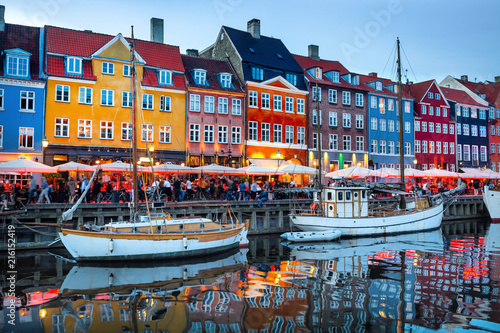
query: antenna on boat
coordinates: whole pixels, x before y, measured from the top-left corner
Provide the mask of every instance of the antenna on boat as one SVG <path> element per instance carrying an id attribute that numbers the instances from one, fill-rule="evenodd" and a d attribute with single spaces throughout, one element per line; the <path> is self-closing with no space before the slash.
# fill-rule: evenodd
<path id="1" fill-rule="evenodd" d="M 131 26 L 131 41 L 130 45 L 131 59 L 131 74 L 132 80 L 131 84 L 132 104 L 132 146 L 133 156 L 132 160 L 133 168 L 133 208 L 132 206 L 133 214 L 133 218 L 135 223 L 135 218 L 138 207 L 138 190 L 137 167 L 138 154 L 137 149 L 137 132 L 136 99 L 136 82 L 135 59 L 135 44 L 133 26 Z"/>
<path id="2" fill-rule="evenodd" d="M 400 45 L 399 36 L 397 39 L 397 70 L 398 80 L 397 84 L 398 92 L 398 106 L 397 110 L 399 111 L 399 132 L 400 152 L 399 150 L 400 156 L 400 172 L 401 189 L 404 193 L 406 189 L 405 187 L 404 174 L 404 151 L 405 147 L 404 136 L 404 123 L 403 114 L 404 108 L 402 102 L 402 93 L 401 68 Z"/>

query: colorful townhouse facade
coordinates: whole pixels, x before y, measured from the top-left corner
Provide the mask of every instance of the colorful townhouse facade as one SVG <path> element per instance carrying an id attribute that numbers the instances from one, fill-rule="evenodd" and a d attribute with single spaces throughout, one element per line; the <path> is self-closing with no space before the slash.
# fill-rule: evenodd
<path id="1" fill-rule="evenodd" d="M 356 74 L 350 73 L 339 61 L 324 60 L 319 57 L 319 47 L 315 45 L 308 45 L 308 56 L 293 55 L 303 70 L 309 93 L 308 102 L 308 156 L 309 166 L 316 167 L 319 161 L 318 152 L 322 152 L 322 164 L 321 169 L 328 172 L 337 170 L 354 165 L 368 166 L 367 143 L 367 113 L 366 109 L 367 89 L 360 85 Z M 318 142 L 322 144 L 318 150 Z"/>
<path id="2" fill-rule="evenodd" d="M 43 153 L 42 141 L 44 137 L 45 87 L 45 80 L 40 66 L 41 62 L 40 54 L 43 47 L 43 40 L 40 28 L 11 24 L 1 23 L 0 28 L 0 157 L 0 163 L 23 156 L 30 159 L 42 162 L 43 158 Z M 1 19 L 3 21 L 3 10 Z"/>
<path id="3" fill-rule="evenodd" d="M 246 86 L 245 149 L 245 165 L 252 164 L 274 168 L 283 164 L 285 160 L 304 165 L 307 164 L 307 93 L 302 70 L 280 39 L 260 35 L 260 20 L 254 19 L 247 23 L 247 31 L 242 31 L 224 26 L 221 29 L 214 44 L 200 52 L 201 56 L 222 60 L 227 58 Z"/>
<path id="4" fill-rule="evenodd" d="M 230 64 L 228 60 L 216 60 L 197 56 L 197 51 L 190 50 L 191 55 L 182 55 L 183 63 L 188 84 L 187 134 L 187 166 L 197 166 L 215 163 L 221 165 L 236 167 L 243 167 L 244 157 L 245 100 L 246 94 L 244 86 Z"/>
<path id="5" fill-rule="evenodd" d="M 404 86 L 405 91 L 414 97 L 414 135 L 415 167 L 422 170 L 437 168 L 450 171 L 458 171 L 456 159 L 456 135 L 455 130 L 456 126 L 455 122 L 450 116 L 450 106 L 444 93 L 435 80 L 431 80 Z"/>
<path id="6" fill-rule="evenodd" d="M 481 168 L 489 166 L 489 156 L 488 151 L 489 147 L 488 130 L 488 117 L 489 109 L 488 105 L 480 104 L 469 95 L 462 90 L 452 89 L 441 85 L 440 89 L 450 106 L 450 115 L 456 124 L 456 147 L 457 167 L 460 168 Z"/>
<path id="7" fill-rule="evenodd" d="M 379 77 L 375 72 L 368 75 L 359 75 L 359 80 L 368 90 L 368 106 L 369 128 L 368 133 L 370 152 L 368 166 L 373 169 L 388 168 L 399 169 L 401 166 L 400 150 L 403 149 L 404 157 L 404 167 L 407 168 L 413 166 L 414 154 L 413 139 L 414 135 L 413 128 L 413 98 L 402 90 L 402 103 L 403 105 L 401 113 L 398 101 L 398 84 L 390 80 Z M 403 128 L 401 128 L 399 117 L 403 118 Z M 400 131 L 403 131 L 403 142 L 401 142 Z"/>
<path id="8" fill-rule="evenodd" d="M 132 133 L 132 84 L 131 41 L 120 34 L 113 36 L 86 31 L 82 31 L 46 26 L 44 30 L 44 69 L 47 76 L 47 89 L 45 134 L 49 144 L 45 151 L 47 164 L 57 165 L 69 161 L 78 161 L 88 163 L 105 162 L 120 159 L 126 161 L 131 161 Z M 155 162 L 184 162 L 186 154 L 185 108 L 186 102 L 186 87 L 183 64 L 178 47 L 167 45 L 163 43 L 135 40 L 137 135 L 139 157 L 147 157 L 146 149 L 150 151 Z"/>

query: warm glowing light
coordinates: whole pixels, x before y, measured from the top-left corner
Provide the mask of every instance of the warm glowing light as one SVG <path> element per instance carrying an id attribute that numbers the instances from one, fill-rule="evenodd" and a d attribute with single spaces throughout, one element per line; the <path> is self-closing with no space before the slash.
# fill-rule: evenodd
<path id="1" fill-rule="evenodd" d="M 181 163 L 181 166 L 185 166 L 185 163 Z"/>
<path id="2" fill-rule="evenodd" d="M 45 318 L 47 314 L 47 310 L 45 309 L 40 309 L 39 312 L 39 317 L 41 318 Z"/>
<path id="3" fill-rule="evenodd" d="M 279 160 L 281 157 L 281 153 L 279 149 L 278 150 L 276 155 Z"/>
<path id="4" fill-rule="evenodd" d="M 42 146 L 43 148 L 47 148 L 49 144 L 49 142 L 45 135 L 44 134 L 44 138 L 42 140 Z"/>
<path id="5" fill-rule="evenodd" d="M 154 144 L 152 142 L 148 147 L 148 148 L 150 152 L 154 152 L 155 148 Z"/>

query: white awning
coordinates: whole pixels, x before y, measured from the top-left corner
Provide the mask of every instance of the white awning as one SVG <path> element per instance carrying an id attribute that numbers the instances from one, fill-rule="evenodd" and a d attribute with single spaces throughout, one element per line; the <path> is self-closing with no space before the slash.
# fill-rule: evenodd
<path id="1" fill-rule="evenodd" d="M 248 160 L 253 164 L 259 166 L 272 169 L 278 169 L 278 168 L 287 164 L 285 160 L 283 159 L 260 158 L 259 158 L 249 158 Z"/>

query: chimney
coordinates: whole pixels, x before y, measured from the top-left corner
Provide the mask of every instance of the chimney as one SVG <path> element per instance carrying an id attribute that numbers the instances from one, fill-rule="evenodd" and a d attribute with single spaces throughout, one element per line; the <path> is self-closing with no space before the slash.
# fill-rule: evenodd
<path id="1" fill-rule="evenodd" d="M 5 11 L 5 7 L 4 5 L 0 5 L 0 31 L 5 31 L 5 16 L 4 18 Z"/>
<path id="2" fill-rule="evenodd" d="M 378 76 L 378 74 L 376 72 L 372 72 L 368 74 L 371 78 L 372 77 L 377 78 Z"/>
<path id="3" fill-rule="evenodd" d="M 467 82 L 468 82 L 468 76 L 466 75 L 462 75 L 461 78 L 462 81 Z"/>
<path id="4" fill-rule="evenodd" d="M 189 56 L 193 56 L 198 57 L 199 54 L 197 49 L 188 49 L 187 48 L 186 53 Z"/>
<path id="5" fill-rule="evenodd" d="M 319 47 L 320 46 L 311 44 L 309 45 L 308 46 L 308 57 L 315 60 L 320 60 L 319 53 Z"/>
<path id="6" fill-rule="evenodd" d="M 260 39 L 260 20 L 254 18 L 247 23 L 247 32 L 251 34 L 253 38 Z"/>
<path id="7" fill-rule="evenodd" d="M 159 18 L 151 18 L 150 23 L 150 40 L 154 42 L 160 43 L 164 43 L 164 20 Z"/>
<path id="8" fill-rule="evenodd" d="M 495 83 L 496 83 L 500 82 L 500 76 L 495 76 L 494 80 L 495 78 Z"/>

